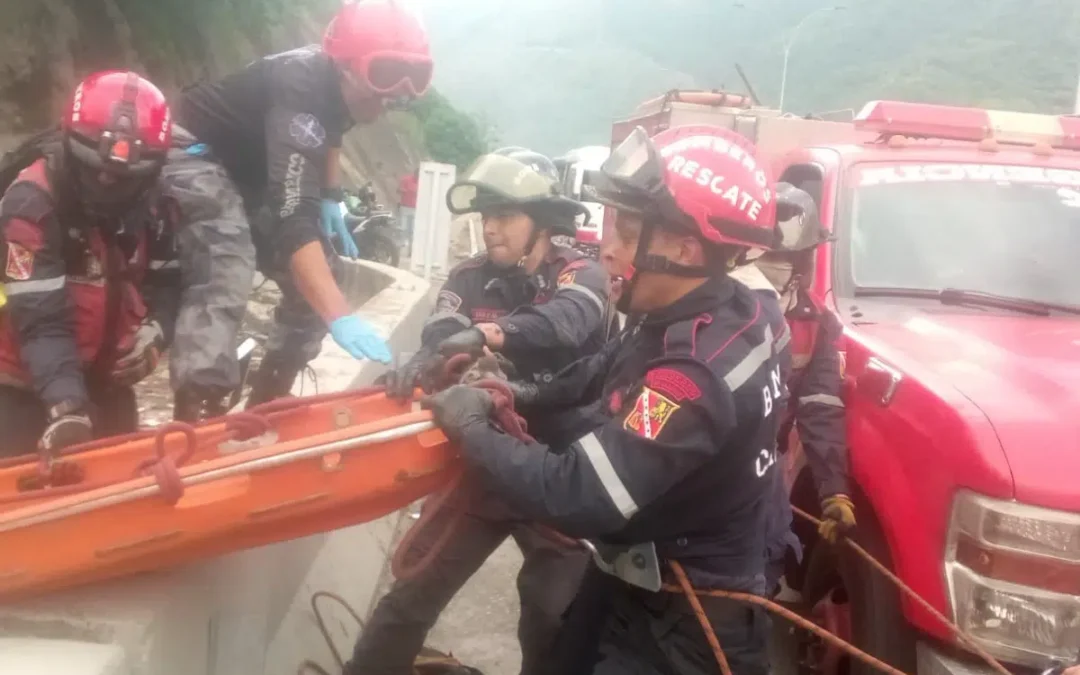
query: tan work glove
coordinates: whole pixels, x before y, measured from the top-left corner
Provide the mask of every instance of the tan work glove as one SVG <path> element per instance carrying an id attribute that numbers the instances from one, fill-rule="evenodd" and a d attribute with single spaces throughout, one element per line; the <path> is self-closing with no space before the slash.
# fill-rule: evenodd
<path id="1" fill-rule="evenodd" d="M 117 385 L 130 387 L 147 377 L 155 370 L 163 351 L 164 337 L 161 327 L 156 321 L 147 321 L 141 325 L 136 334 L 135 343 L 131 350 L 122 356 L 116 361 L 111 376 L 112 381 Z"/>
<path id="2" fill-rule="evenodd" d="M 822 500 L 822 521 L 818 531 L 820 536 L 831 544 L 835 544 L 841 535 L 855 527 L 856 523 L 853 503 L 850 497 L 844 494 L 834 494 Z"/>

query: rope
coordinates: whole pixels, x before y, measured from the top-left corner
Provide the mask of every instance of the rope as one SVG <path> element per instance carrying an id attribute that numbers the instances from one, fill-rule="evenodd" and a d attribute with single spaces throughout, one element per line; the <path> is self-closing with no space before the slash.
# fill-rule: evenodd
<path id="1" fill-rule="evenodd" d="M 464 473 L 459 470 L 444 489 L 428 499 L 422 508 L 420 517 L 406 533 L 397 547 L 391 559 L 391 572 L 397 580 L 409 580 L 424 572 L 442 551 L 451 538 L 456 534 L 465 515 L 468 501 L 468 493 L 464 488 Z M 409 566 L 406 561 L 417 538 L 435 519 L 436 515 L 445 508 L 451 509 L 448 518 L 437 538 L 419 560 Z"/>
<path id="2" fill-rule="evenodd" d="M 305 381 L 309 375 L 313 383 L 315 396 L 319 396 L 318 378 L 317 374 L 313 367 L 309 364 L 306 364 L 300 373 L 300 389 L 299 396 L 304 397 Z"/>
<path id="3" fill-rule="evenodd" d="M 748 604 L 756 605 L 768 610 L 817 635 L 830 644 L 835 646 L 867 664 L 889 675 L 908 675 L 903 672 L 885 663 L 792 611 L 766 598 L 750 594 L 717 590 L 699 590 L 692 587 L 682 566 L 675 560 L 668 563 L 678 581 L 678 585 L 665 584 L 662 589 L 669 592 L 684 594 L 690 603 L 698 620 L 702 627 L 723 675 L 732 675 L 730 668 L 714 630 L 698 598 L 702 596 L 725 598 Z"/>
<path id="4" fill-rule="evenodd" d="M 457 532 L 468 509 L 472 491 L 463 471 L 459 469 L 445 488 L 427 500 L 421 511 L 420 517 L 406 533 L 398 545 L 391 559 L 391 571 L 395 578 L 402 581 L 412 579 L 425 571 Z M 493 405 L 491 416 L 506 433 L 525 442 L 535 442 L 534 438 L 528 434 L 526 422 L 515 410 L 513 394 L 502 380 L 486 379 L 469 386 L 485 389 L 490 393 Z M 450 510 L 441 530 L 434 541 L 415 563 L 410 564 L 406 562 L 418 537 L 446 509 Z M 443 364 L 437 378 L 440 384 L 447 385 L 459 379 L 475 358 L 462 353 L 447 359 Z M 556 541 L 569 540 L 547 527 L 543 534 Z"/>
<path id="5" fill-rule="evenodd" d="M 888 675 L 907 675 L 902 671 L 896 669 L 794 612 L 766 598 L 751 594 L 718 590 L 699 590 L 693 588 L 681 564 L 676 561 L 667 561 L 677 581 L 677 585 L 665 584 L 662 590 L 685 595 L 701 625 L 723 675 L 733 675 L 714 630 L 698 598 L 702 596 L 725 598 L 748 604 L 757 605 L 786 619 L 852 656 Z M 984 661 L 989 667 L 1000 675 L 1009 675 L 1009 671 L 999 662 L 980 647 L 955 624 L 949 620 L 863 548 L 845 536 L 842 541 L 859 556 L 950 629 L 954 635 Z M 802 518 L 818 527 L 822 523 L 819 519 L 793 506 L 793 511 Z"/>
<path id="6" fill-rule="evenodd" d="M 849 548 L 902 591 L 906 595 L 934 617 L 951 631 L 954 636 L 980 658 L 993 670 L 1000 675 L 1011 675 L 1009 671 L 996 659 L 982 648 L 957 625 L 946 617 L 896 575 L 853 540 L 845 536 L 842 541 Z M 817 526 L 821 525 L 821 520 L 792 505 L 793 512 L 805 520 Z"/>
<path id="7" fill-rule="evenodd" d="M 156 457 L 141 462 L 136 469 L 137 476 L 148 472 L 155 477 L 164 500 L 171 505 L 175 505 L 184 494 L 184 485 L 177 469 L 191 459 L 196 449 L 197 437 L 194 427 L 184 422 L 171 422 L 158 429 L 155 439 Z M 186 441 L 184 449 L 175 460 L 166 453 L 165 440 L 171 433 L 183 433 Z"/>
<path id="8" fill-rule="evenodd" d="M 167 502 L 174 504 L 183 495 L 183 485 L 177 469 L 190 460 L 197 448 L 196 428 L 184 422 L 172 422 L 160 427 L 97 440 L 63 449 L 46 473 L 41 475 L 41 457 L 36 462 L 43 487 L 8 495 L 0 495 L 0 506 L 41 499 L 62 497 L 110 486 L 116 481 L 104 480 L 88 482 L 82 481 L 78 467 L 56 462 L 58 458 L 74 457 L 83 453 L 149 438 L 155 438 L 155 456 L 138 464 L 134 475 L 153 474 Z M 285 398 L 272 401 L 247 411 L 223 415 L 201 421 L 199 426 L 222 423 L 241 440 L 265 433 L 271 428 L 268 415 L 318 403 L 376 394 L 385 390 L 381 385 L 302 398 Z M 164 438 L 171 433 L 183 433 L 188 439 L 184 451 L 174 460 L 164 453 Z M 13 468 L 28 462 L 24 456 L 0 461 L 0 469 Z M 77 472 L 80 479 L 78 483 L 71 483 Z"/>
<path id="9" fill-rule="evenodd" d="M 227 431 L 235 432 L 237 436 L 236 440 L 246 440 L 267 433 L 271 427 L 269 420 L 265 416 L 249 412 L 240 412 L 228 416 L 225 420 L 225 427 Z"/>
<path id="10" fill-rule="evenodd" d="M 254 407 L 246 412 L 250 413 L 264 415 L 286 411 L 310 405 L 341 400 L 356 397 L 361 397 L 381 393 L 386 389 L 381 384 L 358 389 L 315 395 L 302 398 L 294 397 L 285 397 L 272 400 Z"/>
<path id="11" fill-rule="evenodd" d="M 320 597 L 332 600 L 342 607 L 357 623 L 361 631 L 363 631 L 365 623 L 356 610 L 342 596 L 326 591 L 317 591 L 311 596 L 310 603 L 317 626 L 327 645 L 337 665 L 337 673 L 343 672 L 345 662 L 333 639 L 318 603 Z M 413 672 L 417 674 L 431 672 L 432 665 L 441 673 L 469 673 L 480 675 L 480 671 L 463 665 L 449 654 L 444 654 L 425 646 L 415 660 Z M 320 675 L 332 675 L 325 667 L 310 659 L 302 661 L 297 675 L 304 675 L 310 671 Z"/>
<path id="12" fill-rule="evenodd" d="M 329 648 L 340 672 L 344 666 L 345 662 L 334 641 L 324 618 L 320 610 L 318 603 L 319 598 L 326 598 L 334 601 L 346 610 L 363 630 L 364 622 L 357 611 L 345 600 L 341 596 L 331 592 L 323 591 L 318 591 L 311 596 L 310 603 L 318 628 Z M 303 675 L 308 671 L 313 671 L 321 675 L 331 675 L 327 670 L 317 663 L 309 659 L 301 663 L 297 675 Z"/>
<path id="13" fill-rule="evenodd" d="M 397 579 L 406 580 L 421 574 L 442 550 L 456 532 L 465 513 L 469 497 L 469 489 L 464 473 L 458 473 L 445 489 L 426 503 L 419 519 L 403 538 L 393 556 L 391 569 Z M 816 624 L 775 602 L 757 595 L 719 590 L 700 590 L 693 587 L 680 563 L 671 559 L 668 563 L 678 584 L 664 584 L 663 591 L 684 594 L 701 626 L 722 674 L 732 675 L 726 656 L 699 598 L 703 596 L 724 598 L 761 607 L 786 619 L 853 657 L 888 675 L 907 675 L 901 671 L 869 654 Z M 843 543 L 950 629 L 954 635 L 984 661 L 999 675 L 1010 675 L 1009 671 L 970 638 L 958 627 L 854 541 L 844 536 Z M 512 393 L 502 380 L 484 379 L 472 385 L 491 391 L 493 405 L 492 417 L 507 434 L 526 442 L 535 442 L 527 433 L 524 420 L 515 412 Z M 404 561 L 418 535 L 435 520 L 440 511 L 447 508 L 453 510 L 435 542 L 415 564 L 406 567 Z M 458 355 L 444 362 L 440 385 L 447 386 L 467 368 L 473 357 Z M 570 546 L 582 546 L 579 542 L 566 536 L 547 526 L 535 522 L 531 527 L 538 533 L 559 544 Z M 796 514 L 818 527 L 822 521 L 795 507 L 791 507 Z"/>

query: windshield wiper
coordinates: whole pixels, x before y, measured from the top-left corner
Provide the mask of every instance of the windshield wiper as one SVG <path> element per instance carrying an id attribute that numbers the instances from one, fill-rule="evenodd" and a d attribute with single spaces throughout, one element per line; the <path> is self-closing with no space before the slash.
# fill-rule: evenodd
<path id="1" fill-rule="evenodd" d="M 970 290 L 951 288 L 945 288 L 940 291 L 939 298 L 943 305 L 964 305 L 983 306 L 1017 311 L 1039 316 L 1050 316 L 1051 308 L 1044 303 L 1036 301 Z"/>
<path id="2" fill-rule="evenodd" d="M 946 305 L 966 305 L 990 307 L 1020 312 L 1038 316 L 1049 316 L 1054 311 L 1080 315 L 1080 307 L 1076 306 L 1042 302 L 1030 299 L 1012 297 L 979 291 L 953 288 L 946 288 L 941 290 L 876 287 L 865 287 L 855 289 L 855 296 L 911 297 L 916 298 L 935 299 Z"/>

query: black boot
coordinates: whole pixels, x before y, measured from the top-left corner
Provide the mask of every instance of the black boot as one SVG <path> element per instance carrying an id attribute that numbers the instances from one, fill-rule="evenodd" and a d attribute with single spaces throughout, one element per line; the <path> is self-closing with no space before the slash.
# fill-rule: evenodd
<path id="1" fill-rule="evenodd" d="M 289 395 L 294 381 L 303 368 L 304 364 L 290 363 L 289 359 L 283 355 L 276 353 L 268 353 L 263 359 L 258 370 L 251 379 L 252 383 L 251 391 L 245 409 L 250 409 L 255 406 Z"/>
<path id="2" fill-rule="evenodd" d="M 226 414 L 230 408 L 223 397 L 203 394 L 187 389 L 181 389 L 174 394 L 174 420 L 193 423 L 215 418 Z"/>

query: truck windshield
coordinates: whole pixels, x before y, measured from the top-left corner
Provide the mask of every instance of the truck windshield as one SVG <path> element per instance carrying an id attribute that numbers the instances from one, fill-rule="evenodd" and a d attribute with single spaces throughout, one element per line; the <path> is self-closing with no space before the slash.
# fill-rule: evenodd
<path id="1" fill-rule="evenodd" d="M 853 168 L 854 185 L 849 238 L 852 274 L 857 288 L 928 290 L 958 289 L 1075 307 L 1080 301 L 1080 172 L 1034 167 L 976 164 L 861 164 Z"/>

